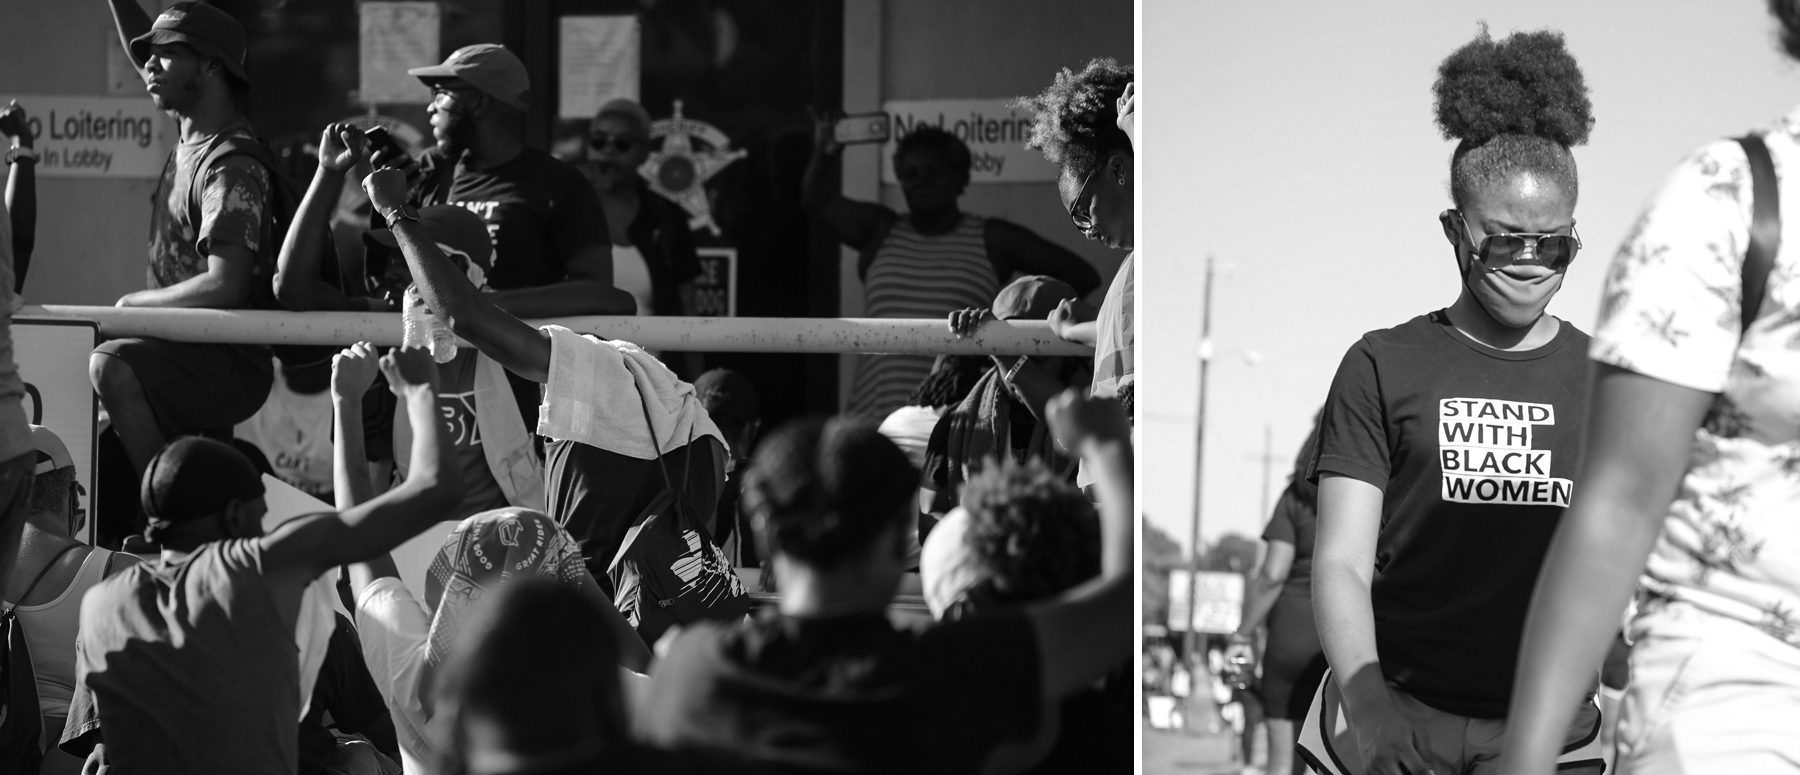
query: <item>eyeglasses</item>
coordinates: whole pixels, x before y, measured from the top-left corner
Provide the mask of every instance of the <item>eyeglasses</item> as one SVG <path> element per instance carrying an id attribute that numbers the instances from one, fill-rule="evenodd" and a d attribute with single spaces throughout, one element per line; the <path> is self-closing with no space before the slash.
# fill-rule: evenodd
<path id="1" fill-rule="evenodd" d="M 1573 261 L 1582 244 L 1572 224 L 1570 234 L 1532 233 L 1499 233 L 1487 235 L 1477 245 L 1469 232 L 1466 218 L 1458 211 L 1458 219 L 1462 222 L 1464 233 L 1475 246 L 1475 253 L 1487 269 L 1497 270 L 1516 263 L 1525 263 L 1518 258 L 1529 248 L 1533 256 L 1532 262 L 1555 271 L 1562 271 Z"/>
<path id="2" fill-rule="evenodd" d="M 1068 212 L 1072 221 L 1084 234 L 1093 230 L 1094 226 L 1091 211 L 1082 203 L 1086 200 L 1088 187 L 1099 170 L 1098 166 L 1083 179 L 1082 183 L 1075 196 L 1068 205 Z"/>
<path id="3" fill-rule="evenodd" d="M 479 91 L 471 87 L 454 87 L 440 85 L 432 87 L 432 104 L 437 105 L 442 105 L 447 97 L 458 97 L 466 93 L 476 92 Z"/>
<path id="4" fill-rule="evenodd" d="M 610 135 L 603 133 L 595 133 L 589 136 L 589 146 L 595 150 L 605 151 L 609 148 L 616 153 L 626 153 L 637 147 L 643 141 L 634 137 L 623 135 Z"/>

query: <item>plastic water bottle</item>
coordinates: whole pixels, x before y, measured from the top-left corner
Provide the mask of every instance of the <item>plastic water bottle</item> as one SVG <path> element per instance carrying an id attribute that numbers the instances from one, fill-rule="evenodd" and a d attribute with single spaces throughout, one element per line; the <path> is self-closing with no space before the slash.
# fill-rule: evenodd
<path id="1" fill-rule="evenodd" d="M 455 358 L 458 350 L 454 335 L 444 323 L 428 309 L 416 285 L 411 285 L 406 289 L 403 305 L 403 345 L 407 347 L 427 347 L 436 363 L 445 363 Z"/>

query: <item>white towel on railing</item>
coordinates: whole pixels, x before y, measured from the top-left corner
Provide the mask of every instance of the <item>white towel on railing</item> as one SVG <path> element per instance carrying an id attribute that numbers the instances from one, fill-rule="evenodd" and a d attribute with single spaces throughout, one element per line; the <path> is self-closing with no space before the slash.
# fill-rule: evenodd
<path id="1" fill-rule="evenodd" d="M 574 441 L 640 459 L 652 459 L 707 434 L 726 442 L 699 400 L 691 384 L 682 381 L 660 361 L 632 343 L 619 340 L 608 341 L 550 324 L 542 328 L 549 333 L 552 347 L 548 377 L 536 433 L 552 439 Z M 645 426 L 646 402 L 651 426 L 647 434 Z"/>

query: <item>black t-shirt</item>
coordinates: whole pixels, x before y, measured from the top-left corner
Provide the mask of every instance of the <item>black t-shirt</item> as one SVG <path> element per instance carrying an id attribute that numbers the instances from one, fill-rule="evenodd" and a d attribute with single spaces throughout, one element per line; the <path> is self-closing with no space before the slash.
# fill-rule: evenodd
<path id="1" fill-rule="evenodd" d="M 609 598 L 615 593 L 606 571 L 638 515 L 666 488 L 664 469 L 657 461 L 636 458 L 573 441 L 548 440 L 545 451 L 547 514 L 578 541 L 586 566 Z M 686 492 L 697 516 L 713 515 L 724 483 L 724 446 L 713 436 L 702 436 L 696 442 L 666 452 L 661 459 L 671 480 L 681 482 L 685 471 Z M 689 464 L 689 450 L 700 450 Z"/>
<path id="2" fill-rule="evenodd" d="M 489 286 L 496 290 L 538 287 L 565 280 L 567 261 L 583 247 L 611 245 L 605 216 L 589 183 L 575 168 L 540 150 L 526 147 L 517 158 L 490 169 L 471 170 L 458 161 L 446 201 L 466 208 L 485 219 L 495 251 L 493 269 L 486 274 Z M 434 149 L 421 158 L 422 177 L 413 199 L 420 204 L 438 204 L 433 184 L 447 159 Z"/>
<path id="3" fill-rule="evenodd" d="M 1329 473 L 1369 482 L 1384 491 L 1371 596 L 1383 675 L 1393 684 L 1434 708 L 1467 717 L 1503 718 L 1507 710 L 1525 617 L 1539 568 L 1578 471 L 1586 403 L 1588 336 L 1565 321 L 1550 343 L 1531 351 L 1509 352 L 1483 346 L 1455 330 L 1441 311 L 1365 336 L 1348 350 L 1334 378 L 1322 417 L 1319 451 L 1310 479 Z"/>
<path id="4" fill-rule="evenodd" d="M 1265 541 L 1284 541 L 1294 546 L 1294 557 L 1281 592 L 1282 596 L 1311 597 L 1311 570 L 1316 530 L 1316 511 L 1297 490 L 1308 486 L 1304 481 L 1289 484 L 1283 493 L 1262 536 Z"/>
<path id="5" fill-rule="evenodd" d="M 1030 621 L 1020 613 L 1001 613 L 936 625 L 920 631 L 898 630 L 881 614 L 810 620 L 781 616 L 770 611 L 751 622 L 731 626 L 709 621 L 680 632 L 653 676 L 651 686 L 634 721 L 640 733 L 661 746 L 725 749 L 749 758 L 835 771 L 952 774 L 979 772 L 987 756 L 1000 742 L 1029 740 L 1038 730 L 1041 679 L 1039 649 Z"/>

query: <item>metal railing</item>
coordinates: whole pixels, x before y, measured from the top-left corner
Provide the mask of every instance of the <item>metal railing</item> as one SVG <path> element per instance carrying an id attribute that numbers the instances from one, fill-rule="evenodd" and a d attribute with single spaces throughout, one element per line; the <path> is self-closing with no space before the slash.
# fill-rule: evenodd
<path id="1" fill-rule="evenodd" d="M 1091 348 L 1062 340 L 1042 321 L 989 322 L 968 338 L 955 338 L 944 319 L 625 317 L 585 316 L 527 321 L 535 325 L 555 324 L 604 338 L 629 341 L 647 349 L 666 351 L 732 352 L 1091 356 Z M 144 336 L 187 342 L 314 345 L 346 345 L 365 340 L 377 345 L 399 345 L 403 328 L 400 313 L 346 312 L 312 312 L 29 305 L 18 316 L 94 320 L 105 338 Z"/>

